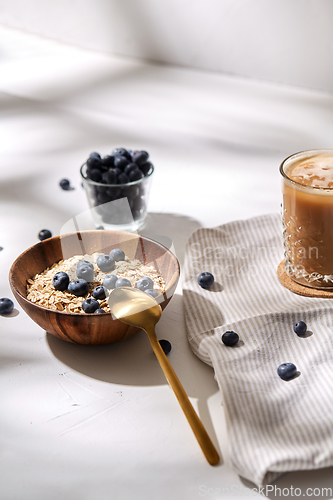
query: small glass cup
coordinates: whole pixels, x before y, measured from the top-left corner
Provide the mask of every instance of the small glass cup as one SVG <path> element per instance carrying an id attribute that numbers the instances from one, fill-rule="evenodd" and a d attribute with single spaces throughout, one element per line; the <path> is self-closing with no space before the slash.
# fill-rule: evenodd
<path id="1" fill-rule="evenodd" d="M 133 181 L 126 184 L 106 184 L 93 181 L 87 178 L 86 173 L 86 163 L 80 169 L 81 176 L 95 226 L 110 230 L 134 232 L 143 227 L 147 213 L 147 204 L 150 188 L 152 176 L 154 169 L 153 164 L 147 175 L 137 181 Z"/>
<path id="2" fill-rule="evenodd" d="M 280 167 L 280 172 L 282 176 L 283 204 L 282 213 L 285 267 L 286 272 L 291 279 L 300 284 L 319 289 L 333 289 L 333 183 L 329 183 L 328 170 L 333 173 L 333 150 L 312 150 L 300 152 L 290 156 L 283 161 Z M 313 164 L 317 169 L 314 175 L 317 182 L 330 187 L 317 187 L 296 181 L 291 178 L 293 168 L 298 164 L 305 161 L 312 168 Z M 308 171 L 303 171 L 306 177 Z"/>

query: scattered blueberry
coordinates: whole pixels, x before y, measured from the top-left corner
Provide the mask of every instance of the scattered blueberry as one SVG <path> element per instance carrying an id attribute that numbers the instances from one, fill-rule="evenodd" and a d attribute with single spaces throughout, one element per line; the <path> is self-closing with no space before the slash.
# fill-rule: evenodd
<path id="1" fill-rule="evenodd" d="M 47 229 L 44 229 L 39 232 L 38 237 L 40 241 L 43 241 L 47 239 L 52 237 L 52 233 Z"/>
<path id="2" fill-rule="evenodd" d="M 146 163 L 149 157 L 148 153 L 145 151 L 133 151 L 132 154 L 132 160 L 138 165 L 145 163 Z"/>
<path id="3" fill-rule="evenodd" d="M 125 254 L 121 249 L 117 248 L 116 248 L 112 250 L 111 250 L 109 255 L 116 261 L 124 261 L 125 259 Z"/>
<path id="4" fill-rule="evenodd" d="M 64 190 L 69 190 L 70 188 L 70 181 L 67 179 L 62 179 L 59 183 L 60 187 Z"/>
<path id="5" fill-rule="evenodd" d="M 83 279 L 77 279 L 70 281 L 70 282 L 68 286 L 68 291 L 73 294 L 77 296 L 83 296 L 88 292 L 89 286 L 87 282 Z"/>
<path id="6" fill-rule="evenodd" d="M 11 299 L 7 298 L 0 298 L 0 314 L 3 315 L 9 314 L 13 311 L 14 305 L 13 301 Z"/>
<path id="7" fill-rule="evenodd" d="M 137 281 L 136 286 L 139 290 L 143 291 L 154 288 L 154 284 L 151 278 L 147 277 L 142 277 L 144 278 L 141 278 Z"/>
<path id="8" fill-rule="evenodd" d="M 124 278 L 119 278 L 116 282 L 115 286 L 116 288 L 121 287 L 132 287 L 132 285 L 130 281 L 128 279 Z"/>
<path id="9" fill-rule="evenodd" d="M 68 274 L 65 272 L 61 271 L 61 272 L 56 273 L 53 277 L 52 281 L 53 285 L 56 290 L 63 291 L 67 289 L 68 285 L 70 280 Z"/>
<path id="10" fill-rule="evenodd" d="M 105 313 L 107 312 L 102 309 L 96 309 L 95 312 L 96 313 L 98 314 L 99 312 L 99 314 L 104 313 Z"/>
<path id="11" fill-rule="evenodd" d="M 239 340 L 239 336 L 236 332 L 232 331 L 226 331 L 222 336 L 222 342 L 227 346 L 231 347 L 235 345 Z"/>
<path id="12" fill-rule="evenodd" d="M 98 308 L 99 310 L 99 303 L 96 299 L 92 298 L 86 298 L 82 303 L 82 308 L 85 313 L 94 313 Z"/>
<path id="13" fill-rule="evenodd" d="M 156 298 L 159 294 L 159 292 L 157 290 L 149 288 L 149 289 L 144 290 L 144 292 L 150 295 L 154 298 Z"/>
<path id="14" fill-rule="evenodd" d="M 289 380 L 293 378 L 297 374 L 297 370 L 296 366 L 292 363 L 283 363 L 278 367 L 277 372 L 281 379 L 285 380 Z"/>
<path id="15" fill-rule="evenodd" d="M 115 275 L 111 274 L 106 276 L 103 281 L 103 286 L 107 288 L 108 290 L 113 289 L 115 288 L 118 277 Z"/>
<path id="16" fill-rule="evenodd" d="M 198 277 L 198 283 L 202 288 L 207 289 L 211 287 L 214 282 L 214 276 L 209 272 L 202 272 Z"/>
<path id="17" fill-rule="evenodd" d="M 299 336 L 304 336 L 307 330 L 307 326 L 305 322 L 301 321 L 297 321 L 299 322 L 296 322 L 293 328 L 295 333 Z"/>
<path id="18" fill-rule="evenodd" d="M 101 300 L 105 299 L 108 293 L 107 288 L 103 286 L 97 286 L 93 291 L 92 293 L 94 298 L 97 299 Z"/>
<path id="19" fill-rule="evenodd" d="M 158 341 L 163 350 L 166 356 L 167 355 L 170 353 L 172 347 L 170 342 L 168 340 L 162 339 Z"/>
<path id="20" fill-rule="evenodd" d="M 92 282 L 94 278 L 94 268 L 88 265 L 84 264 L 80 265 L 82 266 L 77 266 L 76 273 L 77 277 L 86 281 L 87 282 Z"/>
<path id="21" fill-rule="evenodd" d="M 115 267 L 115 262 L 113 258 L 108 255 L 104 254 L 106 255 L 100 255 L 97 259 L 97 264 L 101 271 L 103 272 L 107 272 L 112 271 Z"/>

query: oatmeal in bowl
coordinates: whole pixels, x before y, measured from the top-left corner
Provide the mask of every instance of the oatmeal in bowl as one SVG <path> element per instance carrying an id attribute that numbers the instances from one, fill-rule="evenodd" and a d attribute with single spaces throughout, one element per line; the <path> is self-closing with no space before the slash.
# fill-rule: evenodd
<path id="1" fill-rule="evenodd" d="M 105 231 L 95 230 L 68 234 L 51 238 L 38 243 L 21 254 L 12 265 L 9 280 L 14 295 L 20 305 L 25 311 L 41 328 L 61 339 L 80 344 L 107 344 L 128 338 L 140 330 L 112 318 L 108 304 L 108 296 L 114 287 L 123 286 L 136 287 L 152 295 L 164 309 L 172 297 L 179 279 L 179 262 L 171 251 L 156 241 L 136 234 L 117 231 Z"/>

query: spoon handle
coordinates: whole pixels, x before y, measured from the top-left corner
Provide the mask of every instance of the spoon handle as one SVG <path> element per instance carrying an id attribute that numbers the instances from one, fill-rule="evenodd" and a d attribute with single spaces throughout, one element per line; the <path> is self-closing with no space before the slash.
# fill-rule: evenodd
<path id="1" fill-rule="evenodd" d="M 219 456 L 208 434 L 193 407 L 185 391 L 172 367 L 167 358 L 156 337 L 155 332 L 153 327 L 147 327 L 146 332 L 147 333 L 152 347 L 159 363 L 169 384 L 173 390 L 186 417 L 204 454 L 209 464 L 216 465 L 219 461 Z"/>

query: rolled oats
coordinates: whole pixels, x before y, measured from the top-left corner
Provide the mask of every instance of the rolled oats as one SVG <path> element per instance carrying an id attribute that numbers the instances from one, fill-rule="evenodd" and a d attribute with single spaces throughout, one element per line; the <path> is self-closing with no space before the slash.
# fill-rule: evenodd
<path id="1" fill-rule="evenodd" d="M 102 272 L 98 267 L 96 262 L 98 257 L 101 253 L 95 252 L 93 255 L 77 255 L 65 260 L 61 260 L 50 267 L 46 268 L 42 273 L 36 275 L 31 279 L 27 279 L 27 299 L 34 303 L 52 310 L 63 311 L 70 313 L 80 313 L 85 314 L 82 308 L 82 303 L 87 297 L 91 297 L 93 289 L 97 286 L 101 285 L 105 277 L 110 274 L 114 274 L 119 278 L 128 278 L 134 288 L 138 280 L 143 277 L 150 277 L 154 283 L 154 288 L 162 294 L 165 290 L 165 284 L 163 278 L 154 267 L 145 265 L 138 260 L 131 260 L 126 257 L 125 261 L 119 261 L 115 263 L 115 269 L 111 272 Z M 76 272 L 77 263 L 82 260 L 87 260 L 92 262 L 94 266 L 95 276 L 93 282 L 89 283 L 89 289 L 87 295 L 83 297 L 76 296 L 67 291 L 62 292 L 55 289 L 52 282 L 53 277 L 57 272 L 64 271 L 69 275 L 70 280 L 77 279 Z M 100 307 L 106 312 L 110 312 L 108 301 L 109 300 L 105 299 L 100 302 Z"/>

